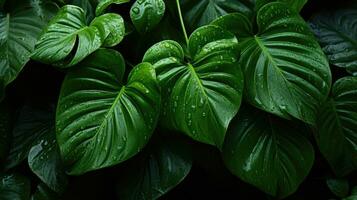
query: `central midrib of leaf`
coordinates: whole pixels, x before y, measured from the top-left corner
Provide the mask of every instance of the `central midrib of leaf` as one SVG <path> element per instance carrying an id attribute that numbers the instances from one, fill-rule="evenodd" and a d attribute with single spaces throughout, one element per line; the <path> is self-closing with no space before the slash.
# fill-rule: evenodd
<path id="1" fill-rule="evenodd" d="M 204 97 L 209 106 L 208 107 L 210 111 L 213 115 L 214 118 L 217 123 L 218 121 L 218 124 L 220 124 L 216 117 L 216 113 L 212 110 L 210 102 L 205 90 L 204 86 L 203 86 L 201 81 L 196 72 L 193 65 L 189 63 L 187 63 L 188 68 L 192 75 L 196 80 L 199 85 L 199 86 L 201 90 L 204 95 Z M 214 138 L 215 142 L 217 142 L 216 139 L 217 138 Z M 216 145 L 221 145 L 219 144 L 218 144 Z"/>
<path id="2" fill-rule="evenodd" d="M 290 86 L 291 85 L 290 83 L 286 78 L 283 73 L 281 69 L 280 69 L 272 56 L 269 51 L 265 46 L 261 40 L 258 36 L 254 36 L 254 38 L 259 47 L 262 51 L 263 54 L 266 55 L 269 60 L 272 64 L 276 70 L 281 76 L 286 84 L 290 85 L 287 87 L 290 95 L 291 97 L 295 96 L 291 93 Z M 274 96 L 270 94 L 270 90 L 268 90 L 269 94 L 272 96 Z M 279 110 L 281 110 L 281 108 L 279 105 Z M 293 97 L 294 101 L 296 100 Z M 295 105 L 297 105 L 296 103 L 295 101 Z M 286 114 L 285 112 L 284 114 Z"/>
<path id="3" fill-rule="evenodd" d="M 101 123 L 99 128 L 97 130 L 95 135 L 96 135 L 101 132 L 105 125 L 106 120 L 112 117 L 112 114 L 117 104 L 121 98 L 125 91 L 125 86 L 122 86 L 121 90 L 120 91 L 117 96 L 112 105 L 108 111 L 103 119 L 102 123 Z M 92 140 L 94 138 L 93 136 Z"/>

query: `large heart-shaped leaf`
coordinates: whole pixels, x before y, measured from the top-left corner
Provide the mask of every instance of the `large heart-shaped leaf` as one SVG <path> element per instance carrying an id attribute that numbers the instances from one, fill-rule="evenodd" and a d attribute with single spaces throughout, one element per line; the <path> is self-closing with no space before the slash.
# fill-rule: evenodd
<path id="1" fill-rule="evenodd" d="M 187 24 L 189 29 L 192 31 L 201 26 L 208 24 L 214 20 L 219 17 L 228 14 L 226 13 L 239 12 L 245 14 L 249 18 L 253 17 L 254 14 L 255 0 L 182 0 L 181 2 L 182 8 L 184 15 L 185 24 Z"/>
<path id="2" fill-rule="evenodd" d="M 230 33 L 217 26 L 208 25 L 198 29 L 190 36 L 188 47 L 190 53 L 189 58 L 185 58 L 182 47 L 177 42 L 168 40 L 160 42 L 151 47 L 144 55 L 143 61 L 152 63 L 158 74 L 158 78 L 162 87 L 163 103 L 163 108 L 161 124 L 171 129 L 175 129 L 181 131 L 196 140 L 208 144 L 215 145 L 220 148 L 224 140 L 226 130 L 230 121 L 235 115 L 239 108 L 241 100 L 243 84 L 243 77 L 237 60 L 238 50 L 237 51 L 238 44 L 237 39 Z"/>
<path id="3" fill-rule="evenodd" d="M 67 5 L 62 7 L 55 17 L 50 21 L 36 45 L 36 49 L 32 56 L 33 59 L 49 64 L 54 64 L 60 67 L 69 67 L 78 63 L 90 54 L 102 46 L 114 46 L 120 42 L 123 38 L 125 33 L 125 29 L 123 20 L 121 16 L 116 14 L 110 13 L 94 18 L 90 25 L 87 26 L 83 9 L 77 6 L 71 5 Z"/>
<path id="4" fill-rule="evenodd" d="M 189 173 L 192 165 L 192 160 L 189 148 L 186 144 L 178 141 L 163 140 L 162 142 L 153 144 L 146 154 L 139 157 L 128 166 L 125 171 L 121 173 L 124 177 L 121 177 L 117 188 L 119 197 L 122 199 L 142 200 L 151 199 L 157 199 L 166 193 L 181 182 Z"/>
<path id="5" fill-rule="evenodd" d="M 345 175 L 352 171 L 357 169 L 357 94 L 357 77 L 346 77 L 339 80 L 334 84 L 332 92 L 332 98 L 325 103 L 321 108 L 318 117 L 317 123 L 316 140 L 320 150 L 327 160 L 336 174 L 340 176 Z"/>
<path id="6" fill-rule="evenodd" d="M 106 8 L 112 4 L 121 4 L 129 2 L 131 0 L 98 0 L 98 4 L 96 8 L 96 14 L 97 16 L 102 14 L 105 10 Z"/>
<path id="7" fill-rule="evenodd" d="M 339 10 L 333 13 L 327 12 L 320 13 L 313 17 L 310 21 L 311 27 L 313 31 L 319 40 L 319 41 L 322 46 L 324 51 L 328 57 L 330 62 L 336 66 L 345 68 L 352 73 L 357 74 L 357 26 L 355 25 L 357 22 L 357 9 L 342 9 L 344 10 Z"/>
<path id="8" fill-rule="evenodd" d="M 238 117 L 233 120 L 230 126 L 224 146 L 222 155 L 225 163 L 229 170 L 244 181 L 249 183 L 257 187 L 268 194 L 281 198 L 285 197 L 295 192 L 300 184 L 308 174 L 313 164 L 314 158 L 314 150 L 310 143 L 299 131 L 298 125 L 292 124 L 292 122 L 280 119 L 269 114 L 253 109 L 246 108 L 239 112 Z"/>
<path id="9" fill-rule="evenodd" d="M 45 25 L 46 21 L 42 19 L 38 12 L 39 7 L 27 6 L 23 7 L 19 5 L 20 9 L 11 10 L 7 12 L 0 10 L 0 100 L 3 95 L 4 87 L 13 81 L 28 61 L 33 50 L 38 37 Z M 46 6 L 41 7 L 41 11 L 46 13 L 51 12 Z"/>
<path id="10" fill-rule="evenodd" d="M 242 53 L 240 61 L 246 82 L 245 93 L 246 100 L 255 106 L 266 111 L 288 119 L 294 117 L 310 124 L 314 124 L 317 110 L 320 103 L 324 101 L 328 95 L 331 83 L 331 74 L 327 60 L 319 45 L 315 40 L 304 20 L 295 12 L 291 11 L 286 4 L 278 2 L 274 2 L 265 5 L 260 9 L 257 15 L 257 23 L 259 32 L 255 35 L 251 28 L 254 25 L 246 25 L 250 22 L 242 15 L 237 14 L 224 16 L 212 23 L 226 28 L 237 27 L 245 28 L 242 31 L 237 28 L 231 29 L 241 41 L 240 46 Z M 250 36 L 246 36 L 248 32 L 251 32 Z"/>
<path id="11" fill-rule="evenodd" d="M 130 16 L 133 23 L 137 30 L 141 33 L 145 33 L 153 29 L 161 20 L 164 15 L 165 11 L 165 4 L 163 0 L 137 0 L 132 6 L 130 12 Z"/>
<path id="12" fill-rule="evenodd" d="M 0 174 L 0 199 L 3 200 L 28 200 L 30 196 L 30 182 L 28 179 L 21 175 L 17 174 Z"/>
<path id="13" fill-rule="evenodd" d="M 117 52 L 113 50 L 100 49 L 78 65 L 77 67 L 68 73 L 62 86 L 57 113 L 57 136 L 63 158 L 68 167 L 69 174 L 82 174 L 88 171 L 110 166 L 117 164 L 128 159 L 137 153 L 144 147 L 151 136 L 156 124 L 159 115 L 160 101 L 160 92 L 154 69 L 149 63 L 143 63 L 134 68 L 129 76 L 127 85 L 123 86 L 124 65 L 124 61 L 121 55 Z"/>

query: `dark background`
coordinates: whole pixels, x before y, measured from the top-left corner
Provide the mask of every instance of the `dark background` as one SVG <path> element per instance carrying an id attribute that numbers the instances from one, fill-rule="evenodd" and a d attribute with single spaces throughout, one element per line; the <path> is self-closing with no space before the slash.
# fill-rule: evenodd
<path id="1" fill-rule="evenodd" d="M 193 149 L 195 161 L 191 172 L 188 176 L 182 183 L 167 194 L 161 199 L 273 199 L 251 186 L 241 181 L 232 175 L 225 169 L 219 156 L 219 152 L 215 148 L 200 144 L 195 144 Z M 48 66 L 36 62 L 30 61 L 25 67 L 17 79 L 7 89 L 7 98 L 15 109 L 21 107 L 24 103 L 37 105 L 50 103 L 56 104 L 61 84 L 64 77 L 65 73 Z M 103 199 L 107 200 L 116 199 L 116 182 L 120 178 L 121 168 L 125 167 L 125 163 L 119 166 L 92 172 L 80 177 L 70 177 L 70 183 L 67 191 L 62 199 L 69 200 L 96 200 Z M 297 192 L 287 199 L 329 199 L 334 197 L 327 187 L 325 178 L 332 174 L 327 163 L 320 154 L 316 150 L 316 158 L 314 166 L 310 173 Z M 313 14 L 323 10 L 335 10 L 339 7 L 346 7 L 351 1 L 338 0 L 340 1 L 310 0 L 302 11 L 302 15 L 307 21 Z M 123 53 L 125 58 L 130 57 L 129 62 L 137 62 L 136 56 L 133 56 L 131 52 L 136 49 L 129 45 L 129 41 L 125 41 L 117 47 Z M 345 71 L 331 66 L 334 80 L 338 78 L 346 75 Z M 38 181 L 30 172 L 26 165 L 24 165 L 19 168 L 24 174 L 28 174 L 35 182 Z M 353 184 L 357 185 L 357 175 L 353 174 L 350 179 Z M 142 54 L 139 48 L 137 52 L 139 58 Z M 123 10 L 122 6 L 119 12 L 123 12 L 129 8 Z"/>

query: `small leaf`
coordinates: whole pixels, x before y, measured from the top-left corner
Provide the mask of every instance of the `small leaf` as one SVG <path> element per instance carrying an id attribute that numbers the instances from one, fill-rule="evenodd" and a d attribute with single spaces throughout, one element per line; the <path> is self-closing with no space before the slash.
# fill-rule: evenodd
<path id="1" fill-rule="evenodd" d="M 102 14 L 109 5 L 114 4 L 121 4 L 126 3 L 131 1 L 129 0 L 97 0 L 99 1 L 97 6 L 96 9 L 96 15 L 98 16 Z"/>
<path id="2" fill-rule="evenodd" d="M 137 30 L 141 33 L 146 33 L 154 28 L 161 20 L 164 15 L 165 11 L 165 4 L 163 0 L 136 0 L 134 4 L 132 6 L 130 10 L 130 16 L 133 23 Z"/>
<path id="3" fill-rule="evenodd" d="M 224 146 L 222 155 L 225 163 L 229 170 L 244 181 L 257 187 L 261 190 L 269 194 L 279 198 L 283 198 L 295 192 L 304 179 L 308 174 L 313 164 L 314 158 L 314 151 L 312 146 L 308 140 L 298 131 L 300 127 L 292 122 L 275 117 L 272 115 L 253 109 L 246 108 L 239 112 L 237 117 L 231 123 Z"/>
<path id="4" fill-rule="evenodd" d="M 217 146 L 219 149 L 222 146 L 228 124 L 238 111 L 242 97 L 243 77 L 237 60 L 238 50 L 238 43 L 234 35 L 216 26 L 208 25 L 198 29 L 190 36 L 188 45 L 189 53 L 189 57 L 185 59 L 182 47 L 177 42 L 169 40 L 160 42 L 152 46 L 144 55 L 143 61 L 152 63 L 156 70 L 162 88 L 163 102 L 163 106 L 162 117 L 160 121 L 164 127 L 181 131 L 197 141 Z"/>
<path id="5" fill-rule="evenodd" d="M 189 146 L 179 141 L 172 141 L 164 140 L 158 144 L 153 144 L 152 149 L 148 149 L 147 155 L 139 157 L 129 165 L 121 178 L 118 185 L 118 194 L 121 199 L 143 200 L 150 199 L 157 199 L 168 192 L 182 181 L 189 173 L 192 165 L 192 160 L 189 149 Z"/>
<path id="6" fill-rule="evenodd" d="M 295 12 L 291 11 L 284 3 L 276 2 L 264 5 L 258 12 L 257 16 L 258 34 L 253 34 L 251 26 L 247 25 L 248 20 L 242 16 L 226 15 L 214 22 L 213 24 L 228 28 L 234 32 L 241 41 L 240 46 L 242 53 L 240 61 L 246 82 L 245 93 L 246 100 L 251 104 L 263 110 L 287 119 L 296 118 L 310 124 L 315 124 L 317 111 L 321 103 L 325 101 L 329 93 L 331 82 L 331 74 L 327 60 L 319 45 L 315 40 L 304 20 Z M 233 27 L 242 27 L 241 31 Z M 247 36 L 248 31 L 251 31 L 251 35 Z M 236 26 L 232 24 L 226 25 L 233 22 Z"/>
<path id="7" fill-rule="evenodd" d="M 0 174 L 0 199 L 3 200 L 28 200 L 30 196 L 30 182 L 28 179 L 21 175 L 17 174 Z"/>
<path id="8" fill-rule="evenodd" d="M 62 67 L 69 67 L 78 63 L 90 54 L 102 46 L 113 46 L 119 43 L 123 38 L 125 33 L 123 20 L 122 17 L 116 14 L 106 14 L 95 18 L 89 26 L 86 25 L 84 11 L 79 7 L 71 5 L 67 5 L 62 7 L 55 17 L 50 21 L 47 27 L 37 43 L 35 51 L 32 56 L 33 59 L 49 64 L 53 64 Z"/>
<path id="9" fill-rule="evenodd" d="M 326 181 L 326 183 L 329 188 L 336 196 L 341 198 L 346 197 L 349 193 L 349 184 L 348 180 L 344 179 L 338 179 L 328 178 Z"/>
<path id="10" fill-rule="evenodd" d="M 328 57 L 330 62 L 336 66 L 346 68 L 349 72 L 353 74 L 357 74 L 357 28 L 355 25 L 357 22 L 357 9 L 345 9 L 343 10 L 338 10 L 333 13 L 327 12 L 323 12 L 318 14 L 314 16 L 310 22 L 311 27 L 318 39 L 323 48 L 324 51 Z"/>
<path id="11" fill-rule="evenodd" d="M 57 112 L 57 136 L 64 161 L 68 167 L 68 173 L 75 175 L 82 174 L 89 171 L 111 166 L 115 165 L 128 159 L 137 153 L 144 147 L 151 136 L 157 122 L 160 108 L 160 95 L 159 86 L 156 79 L 155 71 L 149 63 L 143 63 L 134 68 L 129 76 L 127 85 L 123 86 L 124 65 L 124 61 L 121 55 L 117 52 L 113 50 L 100 49 L 90 56 L 71 71 L 67 75 L 63 83 L 59 100 Z"/>
<path id="12" fill-rule="evenodd" d="M 327 160 L 337 176 L 343 176 L 357 169 L 357 90 L 357 77 L 346 77 L 339 80 L 334 84 L 332 92 L 332 98 L 324 103 L 320 110 L 316 126 L 317 130 L 315 136 L 318 145 L 321 152 Z"/>

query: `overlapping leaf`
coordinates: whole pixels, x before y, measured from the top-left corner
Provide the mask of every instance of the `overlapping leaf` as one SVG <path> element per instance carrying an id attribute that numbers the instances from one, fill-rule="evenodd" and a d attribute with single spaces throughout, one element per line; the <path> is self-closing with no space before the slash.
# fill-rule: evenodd
<path id="1" fill-rule="evenodd" d="M 66 176 L 63 167 L 58 146 L 56 140 L 55 130 L 54 126 L 55 120 L 55 114 L 53 109 L 42 109 L 29 106 L 25 106 L 21 111 L 20 115 L 15 125 L 12 137 L 12 142 L 10 151 L 5 167 L 10 168 L 17 166 L 21 162 L 26 159 L 28 160 L 28 164 L 33 173 L 34 173 L 52 190 L 60 193 L 63 192 L 67 184 Z"/>
<path id="2" fill-rule="evenodd" d="M 32 6 L 19 6 L 20 9 L 14 9 L 7 12 L 0 9 L 0 100 L 4 93 L 4 87 L 13 81 L 28 61 L 29 61 L 31 53 L 33 52 L 36 41 L 46 23 L 46 19 L 42 19 L 39 9 L 47 14 L 53 12 L 45 5 L 36 4 L 36 7 Z"/>
<path id="3" fill-rule="evenodd" d="M 257 187 L 268 194 L 281 198 L 285 197 L 295 192 L 300 184 L 308 174 L 313 164 L 314 158 L 314 150 L 310 143 L 299 131 L 298 125 L 288 121 L 280 119 L 269 114 L 253 109 L 246 108 L 239 112 L 238 117 L 233 120 L 230 126 L 224 146 L 222 155 L 225 163 L 229 170 L 244 181 L 249 183 Z"/>
<path id="4" fill-rule="evenodd" d="M 255 5 L 256 10 L 258 10 L 266 4 L 270 3 L 271 2 L 279 2 L 286 3 L 289 7 L 290 8 L 298 13 L 301 11 L 304 6 L 308 1 L 309 0 L 256 0 L 256 7 Z"/>
<path id="5" fill-rule="evenodd" d="M 142 200 L 151 199 L 157 199 L 166 193 L 181 182 L 189 173 L 192 165 L 192 160 L 188 146 L 180 141 L 175 141 L 164 140 L 158 144 L 154 144 L 146 153 L 147 154 L 137 158 L 136 162 L 132 162 L 128 167 L 127 171 L 124 171 L 117 188 L 119 197 L 122 199 Z"/>
<path id="6" fill-rule="evenodd" d="M 69 72 L 63 83 L 57 111 L 57 137 L 64 160 L 68 166 L 68 172 L 71 174 L 81 174 L 93 170 L 114 165 L 126 160 L 140 151 L 150 138 L 155 127 L 159 115 L 160 105 L 160 94 L 159 87 L 153 67 L 148 63 L 143 63 L 134 68 L 129 76 L 127 86 L 124 85 L 123 77 L 125 68 L 122 56 L 117 52 L 113 50 L 100 49 L 93 54 L 84 61 L 79 64 L 74 70 Z"/>
<path id="7" fill-rule="evenodd" d="M 124 22 L 121 16 L 116 14 L 110 13 L 102 15 L 93 19 L 93 20 L 89 26 L 86 25 L 86 22 L 83 9 L 79 7 L 71 5 L 67 5 L 62 7 L 55 17 L 50 21 L 47 27 L 37 43 L 35 51 L 32 56 L 33 59 L 49 64 L 54 64 L 60 67 L 69 67 L 78 63 L 91 53 L 103 46 L 115 46 L 123 39 L 125 32 Z"/>
<path id="8" fill-rule="evenodd" d="M 324 51 L 328 57 L 330 62 L 336 66 L 345 68 L 353 74 L 357 74 L 357 26 L 355 25 L 357 22 L 357 9 L 342 9 L 344 10 L 339 10 L 333 13 L 327 12 L 320 13 L 313 17 L 310 22 L 312 29 L 319 40 L 319 41 L 322 46 Z"/>
<path id="9" fill-rule="evenodd" d="M 317 126 L 316 139 L 320 150 L 327 160 L 336 174 L 340 176 L 345 175 L 357 169 L 357 90 L 357 77 L 346 77 L 339 80 L 333 85 L 332 98 L 323 105 L 320 110 L 317 122 Z"/>
<path id="10" fill-rule="evenodd" d="M 143 61 L 149 62 L 153 64 L 158 74 L 158 78 L 162 87 L 163 102 L 162 125 L 171 129 L 175 129 L 181 131 L 196 140 L 205 143 L 221 147 L 224 140 L 226 130 L 230 121 L 238 111 L 240 105 L 243 85 L 243 78 L 237 60 L 238 50 L 237 52 L 238 43 L 236 38 L 231 34 L 216 26 L 209 25 L 198 29 L 190 36 L 188 46 L 190 54 L 189 63 L 185 60 L 183 49 L 177 42 L 168 40 L 160 42 L 151 47 L 145 54 Z"/>
<path id="11" fill-rule="evenodd" d="M 242 65 L 242 69 L 246 80 L 245 94 L 246 100 L 255 106 L 266 111 L 288 119 L 292 117 L 299 119 L 310 124 L 314 124 L 319 104 L 327 98 L 331 83 L 331 74 L 327 60 L 321 49 L 310 32 L 309 28 L 304 21 L 297 13 L 290 10 L 285 3 L 275 2 L 264 5 L 257 14 L 257 24 L 260 31 L 255 35 L 252 30 L 253 25 L 249 25 L 249 20 L 242 15 L 236 14 L 224 16 L 213 23 L 214 24 L 230 29 L 242 40 L 240 46 L 242 53 L 240 61 Z M 250 37 L 246 34 L 250 32 Z"/>
<path id="12" fill-rule="evenodd" d="M 190 30 L 192 31 L 201 26 L 208 24 L 217 18 L 223 15 L 234 12 L 239 12 L 245 15 L 249 18 L 253 17 L 254 14 L 255 0 L 197 0 L 182 0 L 181 3 L 184 14 L 185 24 L 187 24 Z"/>

